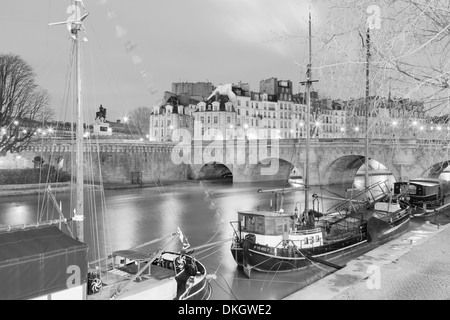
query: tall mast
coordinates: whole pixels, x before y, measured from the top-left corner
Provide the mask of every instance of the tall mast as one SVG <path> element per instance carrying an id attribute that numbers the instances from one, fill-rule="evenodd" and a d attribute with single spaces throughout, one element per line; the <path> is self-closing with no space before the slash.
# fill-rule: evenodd
<path id="1" fill-rule="evenodd" d="M 365 135 L 365 187 L 368 187 L 370 185 L 369 180 L 369 115 L 370 93 L 370 81 L 369 77 L 370 67 L 370 29 L 371 28 L 367 27 L 366 34 L 366 82 L 365 105 L 366 106 L 365 111 L 366 114 L 365 121 L 366 130 Z"/>
<path id="2" fill-rule="evenodd" d="M 310 151 L 310 127 L 311 105 L 311 96 L 310 98 L 311 90 L 311 85 L 313 82 L 317 82 L 317 80 L 311 80 L 312 76 L 312 44 L 311 11 L 309 14 L 309 61 L 307 68 L 307 80 L 299 83 L 306 86 L 306 140 L 306 148 L 305 173 L 304 183 L 305 187 L 305 203 L 304 205 L 306 214 L 309 210 L 309 163 L 310 159 L 309 155 Z"/>
<path id="3" fill-rule="evenodd" d="M 83 159 L 83 147 L 84 131 L 82 115 L 82 99 L 81 95 L 82 91 L 81 74 L 81 51 L 82 37 L 81 32 L 82 25 L 80 20 L 81 18 L 80 14 L 81 10 L 81 1 L 75 1 L 75 27 L 73 32 L 75 36 L 76 56 L 76 77 L 77 95 L 76 100 L 77 104 L 76 111 L 77 122 L 76 141 L 76 165 L 77 169 L 76 180 L 76 202 L 75 217 L 77 232 L 77 239 L 82 242 L 84 239 L 84 228 L 83 224 L 84 216 L 84 203 L 83 186 L 84 182 Z"/>
<path id="4" fill-rule="evenodd" d="M 80 241 L 84 241 L 84 230 L 83 225 L 84 221 L 83 206 L 84 208 L 83 189 L 84 178 L 83 165 L 83 137 L 84 131 L 82 113 L 82 100 L 81 95 L 82 91 L 81 66 L 81 45 L 84 40 L 81 33 L 84 29 L 83 22 L 88 15 L 88 13 L 81 15 L 82 8 L 84 11 L 84 5 L 82 0 L 75 0 L 75 5 L 69 6 L 68 11 L 74 12 L 67 21 L 52 23 L 48 25 L 67 25 L 75 45 L 76 57 L 76 105 L 77 103 L 76 112 L 77 121 L 76 130 L 76 196 L 76 206 L 74 210 L 74 215 L 72 220 L 76 222 L 76 238 Z"/>

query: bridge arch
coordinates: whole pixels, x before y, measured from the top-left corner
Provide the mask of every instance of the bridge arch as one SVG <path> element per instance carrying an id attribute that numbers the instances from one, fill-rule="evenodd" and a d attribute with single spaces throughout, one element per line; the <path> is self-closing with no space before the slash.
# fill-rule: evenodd
<path id="1" fill-rule="evenodd" d="M 289 161 L 281 158 L 267 158 L 257 162 L 259 164 L 254 165 L 251 171 L 250 176 L 251 181 L 285 181 L 287 182 L 293 171 L 294 173 L 299 171 L 297 167 Z"/>
<path id="2" fill-rule="evenodd" d="M 322 174 L 319 171 L 320 181 L 322 185 L 340 185 L 349 187 L 353 186 L 359 170 L 365 168 L 365 156 L 359 155 L 344 155 L 346 156 L 339 157 L 333 160 L 327 165 L 325 167 Z M 390 175 L 394 176 L 390 180 L 397 181 L 399 177 L 398 171 L 394 166 L 380 162 L 380 161 L 370 158 L 369 167 L 376 165 L 382 165 L 383 168 L 386 168 L 386 175 Z"/>
<path id="3" fill-rule="evenodd" d="M 204 164 L 191 166 L 191 173 L 189 178 L 193 180 L 217 180 L 215 179 L 233 180 L 233 167 L 230 167 L 222 163 L 213 161 L 215 162 L 211 162 Z"/>

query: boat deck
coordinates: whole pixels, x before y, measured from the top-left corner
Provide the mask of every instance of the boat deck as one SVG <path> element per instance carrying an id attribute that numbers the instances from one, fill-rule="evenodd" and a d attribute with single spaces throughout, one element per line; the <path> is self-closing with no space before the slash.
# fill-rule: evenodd
<path id="1" fill-rule="evenodd" d="M 133 266 L 127 266 L 127 271 L 119 269 L 112 269 L 102 274 L 102 279 L 103 285 L 101 291 L 96 294 L 88 296 L 88 300 L 109 300 L 114 299 L 113 297 L 117 290 L 120 290 L 126 286 L 125 290 L 116 298 L 120 300 L 125 299 L 142 300 L 140 299 L 151 300 L 165 300 L 167 299 L 172 300 L 176 297 L 177 289 L 177 283 L 175 279 L 174 271 L 155 265 L 151 265 L 151 274 L 141 274 L 136 281 L 130 282 L 130 281 L 133 276 Z"/>

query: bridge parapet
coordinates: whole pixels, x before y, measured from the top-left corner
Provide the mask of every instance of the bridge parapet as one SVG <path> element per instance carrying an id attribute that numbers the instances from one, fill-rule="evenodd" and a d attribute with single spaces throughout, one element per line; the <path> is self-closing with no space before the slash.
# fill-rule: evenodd
<path id="1" fill-rule="evenodd" d="M 134 140 L 110 139 L 88 140 L 85 146 L 85 152 L 99 153 L 103 177 L 110 182 L 131 180 L 131 172 L 143 172 L 143 182 L 156 179 L 165 180 L 185 180 L 196 176 L 203 166 L 215 161 L 216 151 L 223 155 L 221 163 L 227 166 L 233 174 L 235 181 L 249 182 L 259 180 L 274 180 L 273 176 L 261 176 L 261 168 L 269 161 L 279 161 L 279 170 L 277 177 L 287 178 L 290 168 L 296 167 L 300 173 L 304 171 L 304 166 L 306 159 L 306 139 L 300 139 L 212 141 L 189 141 L 187 145 L 174 142 L 155 142 Z M 427 140 L 423 139 L 370 139 L 370 158 L 379 162 L 388 168 L 394 175 L 396 179 L 404 179 L 416 177 L 428 177 L 431 168 L 440 167 L 435 164 L 447 164 L 449 147 L 448 141 L 444 139 Z M 310 141 L 311 184 L 350 182 L 364 161 L 365 151 L 365 140 L 358 138 L 315 138 Z M 52 158 L 66 158 L 69 164 L 70 153 L 75 152 L 74 142 L 67 140 L 47 140 L 30 144 L 22 154 L 20 161 L 13 157 L 8 167 L 30 166 L 34 157 L 41 154 L 48 164 Z M 181 147 L 189 152 L 189 161 L 173 161 Z"/>

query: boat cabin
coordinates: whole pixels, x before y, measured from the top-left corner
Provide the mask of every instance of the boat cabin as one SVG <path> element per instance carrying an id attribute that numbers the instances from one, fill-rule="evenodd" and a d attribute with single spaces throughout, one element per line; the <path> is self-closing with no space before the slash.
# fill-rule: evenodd
<path id="1" fill-rule="evenodd" d="M 282 235 L 288 232 L 292 227 L 294 223 L 295 216 L 287 214 L 265 211 L 258 211 L 256 212 L 239 212 L 238 217 L 240 225 L 240 230 L 243 232 L 259 234 L 264 235 Z"/>
<path id="2" fill-rule="evenodd" d="M 298 248 L 311 248 L 323 244 L 323 231 L 319 228 L 297 228 L 297 220 L 295 215 L 269 211 L 254 211 L 250 212 L 238 212 L 238 217 L 239 239 L 251 237 L 254 242 L 264 245 L 273 247 L 277 247 L 294 244 Z"/>
<path id="3" fill-rule="evenodd" d="M 448 181 L 441 179 L 427 179 L 417 178 L 419 179 L 414 179 L 407 182 L 394 182 L 394 194 L 397 195 L 403 193 L 409 198 L 409 203 L 414 206 L 418 207 L 429 208 L 427 209 L 439 207 L 444 204 L 444 200 L 450 193 L 450 185 Z"/>

